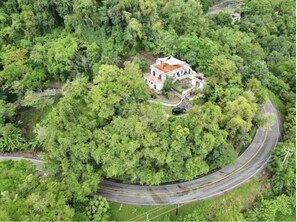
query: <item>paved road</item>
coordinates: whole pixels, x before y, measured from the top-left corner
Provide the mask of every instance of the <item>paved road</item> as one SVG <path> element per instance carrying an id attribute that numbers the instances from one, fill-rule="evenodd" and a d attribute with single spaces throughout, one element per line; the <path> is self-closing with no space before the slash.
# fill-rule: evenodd
<path id="1" fill-rule="evenodd" d="M 216 14 L 222 11 L 229 12 L 234 12 L 236 9 L 241 7 L 244 1 L 242 0 L 225 0 L 209 8 L 207 15 Z"/>
<path id="2" fill-rule="evenodd" d="M 137 205 L 161 205 L 186 203 L 204 199 L 220 195 L 242 184 L 251 178 L 265 167 L 269 159 L 272 150 L 275 146 L 279 137 L 279 125 L 277 116 L 277 112 L 269 100 L 264 106 L 262 112 L 265 113 L 269 112 L 275 114 L 274 123 L 266 129 L 259 129 L 250 145 L 243 154 L 239 157 L 235 163 L 224 168 L 218 171 L 195 180 L 175 184 L 155 186 L 144 186 L 119 183 L 106 180 L 102 181 L 99 187 L 98 193 L 111 201 L 128 204 Z M 13 159 L 18 160 L 27 158 L 0 156 L 0 159 Z M 28 159 L 31 161 L 41 169 L 42 162 L 38 160 Z"/>

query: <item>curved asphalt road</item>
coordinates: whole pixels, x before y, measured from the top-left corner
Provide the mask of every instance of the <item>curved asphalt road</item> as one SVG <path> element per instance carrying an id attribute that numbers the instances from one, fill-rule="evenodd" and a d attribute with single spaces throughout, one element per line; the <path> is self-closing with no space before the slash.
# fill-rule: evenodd
<path id="1" fill-rule="evenodd" d="M 98 193 L 111 201 L 127 204 L 136 205 L 157 205 L 180 204 L 204 199 L 223 194 L 224 193 L 242 184 L 251 178 L 266 166 L 272 151 L 278 141 L 279 135 L 279 125 L 277 116 L 277 112 L 269 100 L 264 106 L 262 112 L 265 113 L 273 113 L 275 117 L 272 125 L 266 129 L 259 129 L 250 145 L 243 154 L 239 157 L 235 163 L 213 173 L 191 181 L 167 185 L 153 186 L 145 186 L 125 184 L 104 180 L 100 183 Z M 0 156 L 0 160 L 5 159 L 12 159 L 16 160 L 23 159 L 27 159 L 31 161 L 36 165 L 39 170 L 42 166 L 42 161 L 38 160 L 18 157 Z"/>

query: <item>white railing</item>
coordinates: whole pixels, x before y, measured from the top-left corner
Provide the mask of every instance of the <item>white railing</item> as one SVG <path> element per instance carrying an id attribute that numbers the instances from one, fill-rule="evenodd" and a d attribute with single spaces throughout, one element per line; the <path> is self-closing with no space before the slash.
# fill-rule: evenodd
<path id="1" fill-rule="evenodd" d="M 182 79 L 190 78 L 192 76 L 188 74 L 187 75 L 179 76 L 181 77 L 176 77 L 177 80 L 184 80 Z"/>

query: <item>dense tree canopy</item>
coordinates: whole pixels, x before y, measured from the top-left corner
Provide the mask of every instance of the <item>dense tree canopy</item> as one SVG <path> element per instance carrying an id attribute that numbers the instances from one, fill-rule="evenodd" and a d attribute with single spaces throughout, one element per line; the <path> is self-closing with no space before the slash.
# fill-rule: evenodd
<path id="1" fill-rule="evenodd" d="M 47 180 L 49 179 L 42 179 L 40 182 L 34 175 L 30 175 L 23 184 L 21 184 L 17 190 L 13 192 L 6 191 L 1 193 L 0 204 L 0 214 L 2 219 L 9 220 L 71 220 L 74 213 L 73 209 L 67 205 L 67 197 L 69 194 L 65 186 L 63 186 L 59 183 L 52 181 Z"/>
<path id="2" fill-rule="evenodd" d="M 8 160 L 6 161 L 1 161 L 0 164 L 0 173 L 1 171 L 0 178 L 1 178 L 0 183 L 0 192 L 7 191 L 15 191 L 20 184 L 22 184 L 23 180 L 29 175 L 34 173 L 36 171 L 35 167 L 28 161 L 26 160 L 16 161 Z"/>
<path id="3" fill-rule="evenodd" d="M 164 181 L 180 179 L 190 179 L 209 171 L 209 164 L 213 164 L 214 168 L 223 166 L 235 159 L 235 153 L 232 153 L 232 144 L 226 142 L 227 132 L 220 128 L 219 123 L 222 117 L 220 107 L 210 103 L 192 109 L 188 116 L 182 119 L 168 118 L 160 106 L 148 103 L 148 91 L 144 89 L 145 85 L 140 72 L 136 65 L 126 62 L 124 70 L 113 66 L 101 66 L 94 80 L 90 92 L 86 89 L 87 83 L 86 79 L 78 79 L 64 89 L 66 94 L 61 100 L 59 105 L 52 115 L 52 119 L 48 128 L 48 136 L 46 140 L 50 170 L 57 174 L 70 170 L 79 179 L 84 171 L 87 177 L 94 173 L 110 178 L 115 177 L 125 180 L 130 179 L 134 182 L 139 182 L 145 184 L 158 184 Z M 217 158 L 213 159 L 209 156 L 212 150 L 219 149 L 223 146 L 233 154 L 219 164 L 214 164 Z M 78 164 L 62 164 L 70 161 Z M 58 168 L 60 163 L 66 168 Z M 247 117 L 249 122 L 252 117 Z M 208 163 L 205 161 L 208 155 Z M 249 131 L 250 127 L 245 130 Z"/>

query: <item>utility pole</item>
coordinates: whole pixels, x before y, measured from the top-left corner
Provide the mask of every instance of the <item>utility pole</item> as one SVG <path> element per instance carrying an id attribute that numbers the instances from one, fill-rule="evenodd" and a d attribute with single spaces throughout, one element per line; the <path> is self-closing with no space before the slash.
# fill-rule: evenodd
<path id="1" fill-rule="evenodd" d="M 287 149 L 286 148 L 286 153 L 282 163 L 283 166 L 285 162 L 288 157 L 292 155 L 292 154 L 291 150 Z"/>
<path id="2" fill-rule="evenodd" d="M 149 215 L 146 211 L 146 222 L 149 222 Z"/>
<path id="3" fill-rule="evenodd" d="M 292 154 L 291 150 L 286 148 L 285 152 L 286 152 L 285 156 L 283 160 L 282 165 L 284 165 L 284 162 L 285 164 L 287 158 L 292 155 Z M 282 191 L 283 187 L 283 181 L 280 186 L 280 193 Z M 287 168 L 287 165 L 286 166 Z"/>

